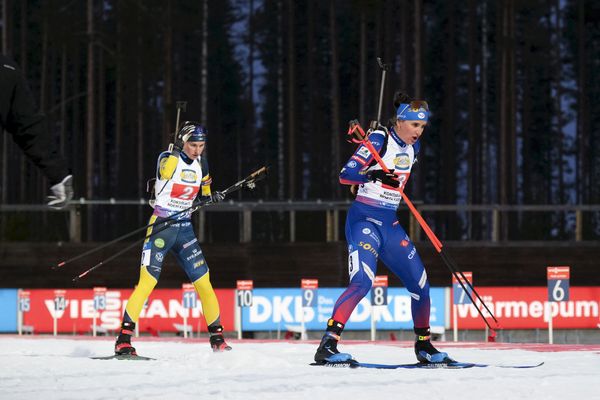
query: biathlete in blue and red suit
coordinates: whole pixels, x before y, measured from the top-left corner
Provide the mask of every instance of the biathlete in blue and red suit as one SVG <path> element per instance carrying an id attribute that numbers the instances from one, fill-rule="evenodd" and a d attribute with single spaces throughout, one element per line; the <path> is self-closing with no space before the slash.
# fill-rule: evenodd
<path id="1" fill-rule="evenodd" d="M 402 198 L 397 188 L 403 188 L 408 180 L 420 146 L 419 140 L 428 121 L 430 111 L 424 101 L 411 101 L 406 94 L 397 94 L 399 98 L 395 121 L 389 132 L 384 128 L 374 130 L 367 138 L 380 155 L 389 172 L 385 173 L 365 145 L 361 144 L 340 172 L 340 183 L 347 185 L 358 185 L 356 198 L 348 212 L 345 230 L 349 254 L 348 266 L 350 284 L 337 300 L 331 317 L 328 321 L 326 331 L 314 357 L 317 363 L 349 361 L 352 355 L 338 352 L 337 345 L 345 325 L 354 309 L 371 288 L 376 275 L 378 257 L 397 276 L 401 279 L 411 296 L 411 309 L 416 337 L 415 352 L 419 362 L 444 362 L 448 355 L 434 348 L 430 341 L 430 304 L 429 285 L 425 269 L 414 245 L 398 221 L 396 211 Z"/>
<path id="2" fill-rule="evenodd" d="M 191 223 L 190 212 L 181 212 L 190 208 L 198 195 L 217 203 L 225 198 L 221 192 L 211 192 L 210 187 L 211 180 L 206 159 L 203 155 L 206 142 L 207 132 L 203 125 L 189 121 L 184 123 L 177 135 L 172 151 L 163 152 L 158 158 L 156 180 L 154 187 L 155 200 L 151 205 L 155 208 L 149 223 L 160 226 L 163 221 L 175 219 L 168 227 L 146 240 L 143 245 L 139 281 L 127 303 L 120 332 L 115 345 L 115 355 L 136 355 L 136 351 L 131 344 L 131 338 L 143 306 L 157 283 L 161 272 L 164 258 L 168 252 L 172 253 L 193 284 L 199 296 L 210 335 L 210 345 L 214 351 L 232 350 L 224 340 L 220 317 L 219 303 L 210 281 L 209 270 Z M 151 234 L 153 228 L 149 227 L 146 237 Z"/>

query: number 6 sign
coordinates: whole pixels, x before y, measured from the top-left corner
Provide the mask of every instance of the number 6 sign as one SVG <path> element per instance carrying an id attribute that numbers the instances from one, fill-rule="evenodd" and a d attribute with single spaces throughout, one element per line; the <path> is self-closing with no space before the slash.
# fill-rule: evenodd
<path id="1" fill-rule="evenodd" d="M 569 300 L 569 290 L 570 266 L 552 266 L 547 268 L 548 292 L 548 300 L 552 302 L 560 302 Z"/>
<path id="2" fill-rule="evenodd" d="M 548 321 L 548 334 L 549 344 L 553 344 L 553 315 L 554 311 L 553 302 L 561 302 L 569 300 L 569 290 L 570 266 L 551 266 L 547 267 L 548 297 L 549 301 L 546 305 L 545 315 Z"/>

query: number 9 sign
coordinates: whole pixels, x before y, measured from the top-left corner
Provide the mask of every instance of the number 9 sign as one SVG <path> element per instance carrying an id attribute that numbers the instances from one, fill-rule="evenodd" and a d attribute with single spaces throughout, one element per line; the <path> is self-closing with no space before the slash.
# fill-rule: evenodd
<path id="1" fill-rule="evenodd" d="M 301 279 L 302 297 L 302 307 L 314 307 L 316 295 L 318 287 L 318 279 Z"/>

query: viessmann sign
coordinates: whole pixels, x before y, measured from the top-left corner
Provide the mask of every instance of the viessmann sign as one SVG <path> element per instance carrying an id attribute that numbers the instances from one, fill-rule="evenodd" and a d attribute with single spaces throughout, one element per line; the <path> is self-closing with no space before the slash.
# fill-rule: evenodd
<path id="1" fill-rule="evenodd" d="M 34 289 L 30 291 L 30 311 L 23 315 L 24 324 L 34 326 L 36 333 L 53 332 L 53 316 L 57 317 L 58 332 L 89 332 L 94 315 L 94 291 L 90 289 L 68 289 L 64 291 L 64 309 L 56 310 L 55 297 L 55 290 Z M 182 291 L 178 289 L 156 289 L 152 293 L 140 315 L 139 325 L 141 333 L 149 328 L 159 331 L 176 331 L 174 324 L 181 324 L 184 314 L 188 319 L 189 323 L 193 324 L 195 330 L 199 322 L 203 331 L 207 331 L 200 302 L 190 309 L 185 307 L 182 300 Z M 116 330 L 120 325 L 122 316 L 132 289 L 108 289 L 105 294 L 106 300 L 105 309 L 97 314 L 97 324 L 109 330 Z M 221 313 L 221 321 L 226 330 L 234 330 L 233 319 L 234 297 L 232 289 L 215 289 L 222 310 L 229 310 Z"/>
<path id="2" fill-rule="evenodd" d="M 477 289 L 482 298 L 498 320 L 502 329 L 531 329 L 547 327 L 547 321 L 544 312 L 548 298 L 548 289 L 544 287 L 509 287 L 505 288 L 485 287 L 478 287 Z M 571 287 L 569 300 L 560 303 L 554 302 L 550 304 L 555 329 L 576 328 L 582 329 L 587 328 L 597 328 L 600 321 L 599 305 L 600 301 L 600 287 Z M 458 309 L 458 326 L 462 329 L 482 329 L 484 324 L 473 305 L 469 304 L 459 304 Z"/>

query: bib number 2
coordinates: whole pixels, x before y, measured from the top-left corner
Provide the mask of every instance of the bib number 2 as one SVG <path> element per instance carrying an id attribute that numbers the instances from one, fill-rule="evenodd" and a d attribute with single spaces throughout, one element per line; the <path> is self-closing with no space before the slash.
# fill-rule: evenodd
<path id="1" fill-rule="evenodd" d="M 199 188 L 197 187 L 185 185 L 178 184 L 174 184 L 171 193 L 171 198 L 177 198 L 183 200 L 193 200 L 198 192 Z"/>

